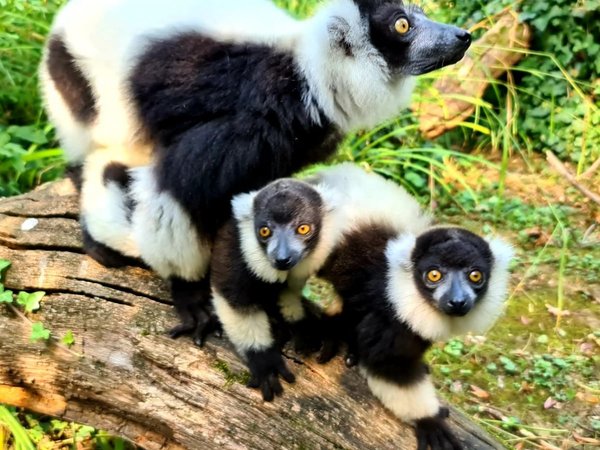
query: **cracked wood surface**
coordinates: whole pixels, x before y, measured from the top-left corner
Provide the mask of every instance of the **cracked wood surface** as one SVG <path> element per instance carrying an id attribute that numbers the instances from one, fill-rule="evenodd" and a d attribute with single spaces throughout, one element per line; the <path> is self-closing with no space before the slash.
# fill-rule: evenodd
<path id="1" fill-rule="evenodd" d="M 147 449 L 353 449 L 415 449 L 412 429 L 400 423 L 373 398 L 358 371 L 345 369 L 339 358 L 322 367 L 311 359 L 301 361 L 290 352 L 286 354 L 289 366 L 298 377 L 295 385 L 286 385 L 284 395 L 271 403 L 263 403 L 258 391 L 248 389 L 240 381 L 245 368 L 225 340 L 211 339 L 203 349 L 195 348 L 189 339 L 171 340 L 164 334 L 176 321 L 164 283 L 150 272 L 140 268 L 106 269 L 83 254 L 77 218 L 78 206 L 71 183 L 63 179 L 25 195 L 0 200 L 0 257 L 13 262 L 4 279 L 7 290 L 46 291 L 39 311 L 27 315 L 13 306 L 0 303 L 0 402 L 91 425 L 125 437 Z M 492 439 L 457 412 L 452 412 L 454 426 L 469 449 L 501 448 Z M 50 342 L 30 342 L 31 322 L 41 322 L 53 333 Z M 69 349 L 58 340 L 68 329 L 73 331 L 76 343 Z"/>

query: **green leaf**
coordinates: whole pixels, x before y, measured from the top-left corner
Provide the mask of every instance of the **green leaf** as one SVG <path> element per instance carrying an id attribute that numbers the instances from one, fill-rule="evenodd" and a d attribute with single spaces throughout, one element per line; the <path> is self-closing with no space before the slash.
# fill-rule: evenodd
<path id="1" fill-rule="evenodd" d="M 493 373 L 497 372 L 498 369 L 496 364 L 494 363 L 490 363 L 486 366 L 486 370 L 491 373 Z"/>
<path id="2" fill-rule="evenodd" d="M 61 342 L 66 345 L 70 347 L 71 346 L 75 343 L 74 335 L 72 331 L 70 330 L 69 329 L 61 339 Z"/>
<path id="3" fill-rule="evenodd" d="M 506 357 L 501 355 L 500 359 L 505 371 L 510 374 L 516 374 L 520 372 L 519 368 L 517 366 L 513 361 Z"/>
<path id="4" fill-rule="evenodd" d="M 13 303 L 13 292 L 9 290 L 7 290 L 0 293 L 0 303 Z"/>
<path id="5" fill-rule="evenodd" d="M 75 434 L 76 439 L 85 439 L 91 437 L 92 433 L 96 430 L 92 427 L 84 425 L 81 425 L 77 430 Z"/>
<path id="6" fill-rule="evenodd" d="M 33 126 L 22 126 L 18 127 L 11 127 L 12 134 L 17 138 L 31 143 L 40 145 L 49 142 L 41 129 L 37 129 Z"/>
<path id="7" fill-rule="evenodd" d="M 48 340 L 50 337 L 50 330 L 46 329 L 42 323 L 40 322 L 35 322 L 34 324 L 33 322 L 30 338 L 33 341 Z"/>
<path id="8" fill-rule="evenodd" d="M 44 296 L 46 292 L 40 291 L 29 294 L 25 292 L 19 292 L 17 299 L 18 304 L 24 307 L 25 311 L 30 313 L 39 309 L 40 307 L 40 301 Z"/>
<path id="9" fill-rule="evenodd" d="M 10 267 L 11 263 L 10 261 L 4 259 L 0 259 L 0 279 L 3 279 L 3 274 L 6 269 Z"/>

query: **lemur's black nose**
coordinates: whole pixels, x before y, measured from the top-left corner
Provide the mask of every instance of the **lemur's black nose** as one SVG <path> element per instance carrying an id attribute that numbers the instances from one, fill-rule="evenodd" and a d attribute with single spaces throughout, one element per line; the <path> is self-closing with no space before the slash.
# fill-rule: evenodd
<path id="1" fill-rule="evenodd" d="M 449 305 L 453 308 L 458 309 L 462 309 L 466 306 L 467 302 L 466 299 L 462 298 L 456 298 L 458 299 L 453 299 L 449 301 Z"/>
<path id="2" fill-rule="evenodd" d="M 284 258 L 279 258 L 275 260 L 275 265 L 278 270 L 287 270 L 291 268 L 293 264 L 292 258 L 291 257 L 288 257 Z"/>
<path id="3" fill-rule="evenodd" d="M 470 43 L 472 38 L 471 35 L 471 33 L 466 30 L 460 29 L 456 32 L 456 37 L 460 40 L 466 43 Z"/>

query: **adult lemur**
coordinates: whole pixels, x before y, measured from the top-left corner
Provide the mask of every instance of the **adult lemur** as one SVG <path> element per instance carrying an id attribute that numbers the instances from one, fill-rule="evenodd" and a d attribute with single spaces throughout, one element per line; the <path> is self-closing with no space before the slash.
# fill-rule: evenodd
<path id="1" fill-rule="evenodd" d="M 499 239 L 486 240 L 464 229 L 453 227 L 432 227 L 428 217 L 422 214 L 417 202 L 397 185 L 350 165 L 343 165 L 323 171 L 313 182 L 339 193 L 336 209 L 345 225 L 340 238 L 318 275 L 332 283 L 343 302 L 342 316 L 344 337 L 366 376 L 370 388 L 386 407 L 403 420 L 414 422 L 420 449 L 444 450 L 462 448 L 444 422 L 448 410 L 440 407 L 423 355 L 433 342 L 469 332 L 483 332 L 493 323 L 502 311 L 507 292 L 509 262 L 512 256 L 512 248 Z"/>
<path id="2" fill-rule="evenodd" d="M 460 60 L 471 42 L 470 34 L 458 28 L 430 21 L 418 7 L 395 0 L 334 0 L 313 17 L 304 21 L 295 21 L 266 0 L 70 0 L 58 14 L 47 43 L 41 69 L 42 88 L 48 112 L 67 153 L 75 163 L 97 148 L 124 149 L 117 162 L 143 164 L 155 158 L 154 176 L 147 179 L 146 196 L 156 200 L 147 214 L 160 223 L 162 232 L 142 237 L 139 249 L 115 248 L 123 252 L 139 253 L 144 261 L 172 282 L 175 303 L 195 289 L 207 271 L 212 241 L 217 230 L 229 218 L 231 196 L 258 188 L 277 178 L 287 176 L 307 165 L 331 156 L 345 132 L 373 125 L 393 116 L 409 101 L 414 77 Z M 112 230 L 95 221 L 98 213 L 93 185 L 82 195 L 82 219 L 87 250 L 106 264 L 119 264 L 118 254 L 111 251 Z"/>

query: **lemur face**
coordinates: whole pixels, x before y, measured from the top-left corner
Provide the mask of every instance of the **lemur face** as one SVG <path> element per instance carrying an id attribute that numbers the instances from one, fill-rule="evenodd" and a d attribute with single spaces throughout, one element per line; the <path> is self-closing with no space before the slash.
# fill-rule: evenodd
<path id="1" fill-rule="evenodd" d="M 362 16 L 368 21 L 371 40 L 373 44 L 382 54 L 391 68 L 395 69 L 399 75 L 421 75 L 457 62 L 461 59 L 471 43 L 471 36 L 468 31 L 452 26 L 432 21 L 428 19 L 422 9 L 414 5 L 405 5 L 399 0 L 354 0 L 358 6 Z"/>
<path id="2" fill-rule="evenodd" d="M 464 229 L 452 228 L 437 228 L 429 231 L 418 237 L 412 254 L 413 274 L 416 285 L 423 297 L 441 311 L 451 316 L 465 316 L 486 293 L 493 262 L 493 255 L 487 242 L 480 237 Z"/>
<path id="3" fill-rule="evenodd" d="M 254 212 L 254 225 L 257 239 L 271 265 L 278 270 L 288 270 L 293 267 L 315 248 L 318 242 L 322 221 L 322 212 L 323 202 L 317 191 L 306 183 L 290 179 L 282 179 L 268 185 L 256 195 L 253 206 Z"/>

